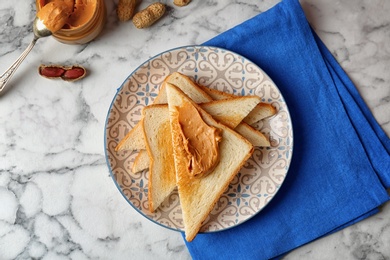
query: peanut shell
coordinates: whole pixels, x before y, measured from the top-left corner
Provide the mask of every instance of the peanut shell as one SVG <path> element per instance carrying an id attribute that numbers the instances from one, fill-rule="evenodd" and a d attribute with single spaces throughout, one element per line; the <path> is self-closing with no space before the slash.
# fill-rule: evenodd
<path id="1" fill-rule="evenodd" d="M 87 72 L 85 68 L 79 65 L 68 66 L 56 65 L 42 65 L 44 64 L 40 65 L 38 71 L 41 76 L 50 79 L 55 79 L 60 78 L 65 81 L 76 81 L 86 76 Z"/>
<path id="2" fill-rule="evenodd" d="M 117 8 L 117 15 L 119 20 L 122 21 L 126 21 L 130 20 L 133 16 L 135 12 L 135 8 L 137 3 L 137 0 L 119 0 Z"/>
<path id="3" fill-rule="evenodd" d="M 136 28 L 140 29 L 149 27 L 150 26 L 163 16 L 166 10 L 166 8 L 164 4 L 157 2 L 150 5 L 146 8 L 137 13 L 133 16 L 133 22 Z"/>

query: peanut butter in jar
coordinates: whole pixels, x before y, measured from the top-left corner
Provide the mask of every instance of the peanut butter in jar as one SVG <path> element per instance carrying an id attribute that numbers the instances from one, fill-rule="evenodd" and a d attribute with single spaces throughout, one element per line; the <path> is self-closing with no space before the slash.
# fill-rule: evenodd
<path id="1" fill-rule="evenodd" d="M 46 5 L 56 2 L 60 6 L 66 5 L 70 7 L 71 12 L 66 19 L 66 21 L 60 30 L 53 32 L 53 36 L 59 41 L 66 44 L 84 44 L 90 42 L 98 36 L 104 27 L 106 16 L 106 8 L 103 0 L 36 0 L 37 13 L 45 17 L 51 17 L 48 15 L 40 13 L 41 9 Z M 54 27 L 56 21 L 45 21 L 49 23 L 52 22 Z"/>

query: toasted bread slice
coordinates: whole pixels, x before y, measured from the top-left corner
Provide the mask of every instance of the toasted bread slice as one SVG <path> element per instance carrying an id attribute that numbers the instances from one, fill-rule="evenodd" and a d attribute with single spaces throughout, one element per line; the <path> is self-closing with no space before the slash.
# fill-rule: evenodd
<path id="1" fill-rule="evenodd" d="M 213 101 L 213 98 L 209 95 L 187 76 L 178 72 L 173 72 L 172 74 L 168 75 L 164 81 L 165 83 L 169 83 L 173 85 L 174 85 L 180 89 L 195 102 L 198 103 L 204 103 L 208 102 Z M 157 100 L 160 104 L 163 103 L 167 103 L 167 101 L 166 97 L 167 97 L 164 84 L 162 86 L 163 93 L 162 91 L 161 96 L 159 92 L 159 98 L 158 96 Z"/>
<path id="2" fill-rule="evenodd" d="M 261 120 L 269 117 L 275 115 L 277 111 L 276 110 L 271 104 L 265 103 L 259 103 L 244 119 L 243 121 L 248 124 L 251 125 Z"/>
<path id="3" fill-rule="evenodd" d="M 266 136 L 258 130 L 247 124 L 242 122 L 234 129 L 237 132 L 247 139 L 248 141 L 252 143 L 253 146 L 264 147 L 268 147 L 270 146 L 270 142 Z"/>
<path id="4" fill-rule="evenodd" d="M 146 150 L 140 150 L 133 163 L 132 167 L 132 171 L 133 173 L 137 173 L 147 169 L 149 168 L 150 162 L 149 156 Z"/>
<path id="5" fill-rule="evenodd" d="M 243 121 L 248 124 L 251 125 L 265 118 L 275 115 L 277 111 L 276 110 L 271 104 L 265 103 L 262 102 L 257 105 L 248 115 Z M 236 97 L 236 95 L 214 89 L 208 88 L 204 86 L 199 86 L 200 88 L 215 100 L 221 100 Z"/>
<path id="6" fill-rule="evenodd" d="M 260 101 L 260 98 L 256 96 L 243 96 L 239 97 L 209 102 L 200 105 L 206 112 L 213 116 L 213 118 L 233 129 L 247 116 Z"/>
<path id="7" fill-rule="evenodd" d="M 175 86 L 168 84 L 166 86 L 170 116 L 173 150 L 176 173 L 176 178 L 182 211 L 186 240 L 192 241 L 200 229 L 203 222 L 207 217 L 231 181 L 253 152 L 253 147 L 250 142 L 225 125 L 219 123 Z M 175 115 L 177 107 L 183 106 L 184 102 L 190 102 L 197 110 L 206 124 L 218 128 L 222 130 L 222 139 L 219 145 L 219 153 L 220 159 L 217 165 L 210 174 L 200 178 L 194 178 L 189 175 L 188 163 L 182 137 L 180 131 L 180 125 Z"/>
<path id="8" fill-rule="evenodd" d="M 229 92 L 220 91 L 216 89 L 209 88 L 205 86 L 201 85 L 199 85 L 200 88 L 211 97 L 214 99 L 212 100 L 220 100 L 232 98 L 237 96 L 236 95 L 228 93 Z"/>
<path id="9" fill-rule="evenodd" d="M 134 126 L 118 144 L 115 148 L 115 151 L 132 150 L 136 150 L 145 149 L 145 144 L 144 135 L 142 129 L 142 123 L 140 122 Z"/>
<path id="10" fill-rule="evenodd" d="M 176 177 L 174 165 L 172 142 L 171 137 L 169 112 L 167 105 L 159 104 L 155 105 L 149 105 L 143 109 L 143 129 L 145 137 L 146 150 L 150 159 L 148 190 L 149 211 L 154 212 L 163 201 L 173 190 L 176 186 Z"/>

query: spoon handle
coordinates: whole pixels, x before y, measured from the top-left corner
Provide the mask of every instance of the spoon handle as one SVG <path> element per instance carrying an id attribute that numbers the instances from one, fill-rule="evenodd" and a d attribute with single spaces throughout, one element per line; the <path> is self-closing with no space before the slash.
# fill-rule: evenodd
<path id="1" fill-rule="evenodd" d="M 38 39 L 39 38 L 34 37 L 34 38 L 31 43 L 30 43 L 26 49 L 12 65 L 0 76 L 0 92 L 2 92 L 8 82 L 16 70 L 26 57 L 32 49 Z"/>

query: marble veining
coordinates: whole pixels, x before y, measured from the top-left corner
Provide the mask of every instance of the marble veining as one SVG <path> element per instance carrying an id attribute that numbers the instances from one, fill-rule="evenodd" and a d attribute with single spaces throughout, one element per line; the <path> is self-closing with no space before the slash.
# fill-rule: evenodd
<path id="1" fill-rule="evenodd" d="M 180 233 L 165 229 L 145 219 L 127 204 L 114 185 L 107 168 L 104 155 L 103 144 L 104 127 L 108 108 L 117 90 L 130 73 L 147 59 L 165 50 L 183 45 L 199 44 L 236 25 L 270 8 L 280 1 L 274 0 L 250 1 L 193 1 L 186 7 L 180 8 L 173 5 L 171 1 L 162 1 L 169 6 L 167 13 L 161 20 L 149 29 L 137 30 L 130 22 L 122 23 L 117 20 L 115 13 L 117 1 L 106 0 L 107 12 L 107 22 L 103 32 L 95 41 L 85 45 L 64 45 L 51 38 L 40 39 L 32 51 L 18 70 L 6 90 L 0 97 L 0 229 L 0 259 L 191 259 Z M 311 0 L 300 0 L 310 23 L 352 79 L 382 128 L 390 136 L 390 73 L 390 2 L 386 0 Z M 381 212 L 359 223 L 297 249 L 286 255 L 283 259 L 390 259 L 390 203 L 381 207 Z M 35 14 L 35 1 L 0 1 L 0 72 L 5 71 L 33 39 L 31 23 Z M 80 64 L 87 68 L 89 74 L 84 80 L 74 83 L 47 80 L 38 76 L 37 69 L 40 63 Z M 148 0 L 140 3 L 139 10 L 153 1 Z"/>

